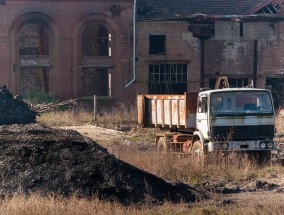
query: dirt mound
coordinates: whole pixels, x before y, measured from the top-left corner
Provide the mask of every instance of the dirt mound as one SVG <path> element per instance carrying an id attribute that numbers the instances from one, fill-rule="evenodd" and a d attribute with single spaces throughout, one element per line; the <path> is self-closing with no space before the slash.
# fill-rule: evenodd
<path id="1" fill-rule="evenodd" d="M 36 112 L 35 112 L 29 108 L 28 104 L 21 100 L 20 97 L 13 98 L 13 96 L 5 86 L 1 87 L 0 88 L 0 125 L 21 124 L 23 124 L 34 123 L 36 118 Z"/>
<path id="2" fill-rule="evenodd" d="M 21 193 L 27 194 L 34 193 L 39 193 L 45 195 L 53 193 L 65 196 L 69 196 L 74 194 L 80 197 L 89 197 L 96 196 L 102 199 L 120 202 L 124 204 L 149 202 L 156 203 L 168 200 L 174 202 L 184 201 L 187 202 L 194 202 L 203 196 L 190 186 L 183 184 L 171 184 L 153 175 L 138 169 L 124 162 L 117 159 L 112 155 L 108 153 L 106 149 L 100 146 L 92 140 L 81 135 L 77 132 L 72 130 L 65 130 L 48 128 L 38 124 L 29 124 L 25 125 L 8 125 L 0 126 L 0 194 L 3 196 Z"/>

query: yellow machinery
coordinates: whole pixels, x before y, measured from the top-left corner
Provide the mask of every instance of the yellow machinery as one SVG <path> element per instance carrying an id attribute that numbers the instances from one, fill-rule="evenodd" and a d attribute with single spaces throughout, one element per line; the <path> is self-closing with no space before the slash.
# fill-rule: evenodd
<path id="1" fill-rule="evenodd" d="M 225 76 L 221 76 L 223 77 L 218 77 L 216 81 L 215 88 L 216 89 L 230 88 L 228 80 L 229 79 Z"/>

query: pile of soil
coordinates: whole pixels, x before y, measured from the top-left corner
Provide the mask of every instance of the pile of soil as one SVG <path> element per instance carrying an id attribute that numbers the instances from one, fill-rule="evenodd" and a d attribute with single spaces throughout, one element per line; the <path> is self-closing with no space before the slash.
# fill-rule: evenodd
<path id="1" fill-rule="evenodd" d="M 56 194 L 68 197 L 68 196 L 75 195 L 79 197 L 97 197 L 104 200 L 121 202 L 122 204 L 141 203 L 159 203 L 165 201 L 178 202 L 182 201 L 187 202 L 194 202 L 204 197 L 204 195 L 193 188 L 185 184 L 175 184 L 169 183 L 155 176 L 117 159 L 106 150 L 95 142 L 73 130 L 55 129 L 32 123 L 25 125 L 6 125 L 0 126 L 0 195 L 5 196 L 20 194 L 25 194 L 38 193 L 42 195 Z"/>
<path id="2" fill-rule="evenodd" d="M 21 124 L 35 123 L 37 113 L 29 108 L 29 105 L 23 101 L 20 97 L 21 96 L 16 96 L 16 98 L 13 98 L 13 96 L 5 86 L 1 87 L 0 88 L 0 125 Z"/>

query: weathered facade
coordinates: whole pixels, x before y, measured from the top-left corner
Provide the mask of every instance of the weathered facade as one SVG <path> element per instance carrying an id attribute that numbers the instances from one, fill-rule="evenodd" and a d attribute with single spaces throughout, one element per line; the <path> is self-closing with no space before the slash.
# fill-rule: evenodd
<path id="1" fill-rule="evenodd" d="M 211 1 L 207 0 L 192 1 L 188 0 L 178 1 L 171 1 L 150 0 L 146 1 L 138 1 L 137 8 L 137 51 L 136 70 L 137 76 L 136 85 L 138 93 L 180 93 L 184 91 L 199 91 L 200 87 L 214 87 L 216 78 L 220 76 L 228 76 L 231 87 L 240 87 L 250 85 L 262 88 L 271 88 L 274 94 L 276 106 L 282 104 L 284 97 L 284 24 L 283 9 L 284 1 L 251 0 L 247 1 L 242 0 L 238 1 Z"/>
<path id="2" fill-rule="evenodd" d="M 132 78 L 132 30 L 133 0 L 122 0 L 116 1 L 108 0 L 15 0 L 0 1 L 0 85 L 5 84 L 13 94 L 23 94 L 31 92 L 41 92 L 49 94 L 54 97 L 62 99 L 91 97 L 95 95 L 115 101 L 127 101 L 130 97 L 135 98 L 135 93 L 132 86 L 125 88 L 126 83 Z"/>
<path id="3" fill-rule="evenodd" d="M 96 95 L 108 102 L 135 101 L 137 93 L 182 93 L 186 91 L 199 91 L 201 87 L 214 87 L 216 77 L 226 75 L 229 79 L 231 86 L 246 86 L 250 84 L 256 87 L 271 88 L 274 94 L 276 105 L 280 104 L 284 97 L 284 21 L 283 10 L 284 0 L 181 0 L 177 1 L 159 0 L 104 0 L 2 0 L 0 6 L 0 85 L 5 84 L 13 94 L 25 94 L 31 92 L 42 92 L 63 100 L 71 98 L 91 98 Z M 136 6 L 136 19 L 133 24 L 133 11 Z"/>

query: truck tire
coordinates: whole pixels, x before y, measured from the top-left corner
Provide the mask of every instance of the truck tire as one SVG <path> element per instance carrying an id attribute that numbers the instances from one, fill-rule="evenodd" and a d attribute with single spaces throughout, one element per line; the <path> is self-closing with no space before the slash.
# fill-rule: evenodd
<path id="1" fill-rule="evenodd" d="M 194 164 L 198 166 L 203 166 L 204 164 L 204 153 L 202 145 L 200 141 L 201 140 L 196 140 L 198 141 L 195 141 L 192 147 L 191 152 L 191 157 L 193 164 Z"/>
<path id="2" fill-rule="evenodd" d="M 167 152 L 168 147 L 165 137 L 159 137 L 159 139 L 157 143 L 157 150 L 159 153 L 163 153 L 162 154 Z"/>

